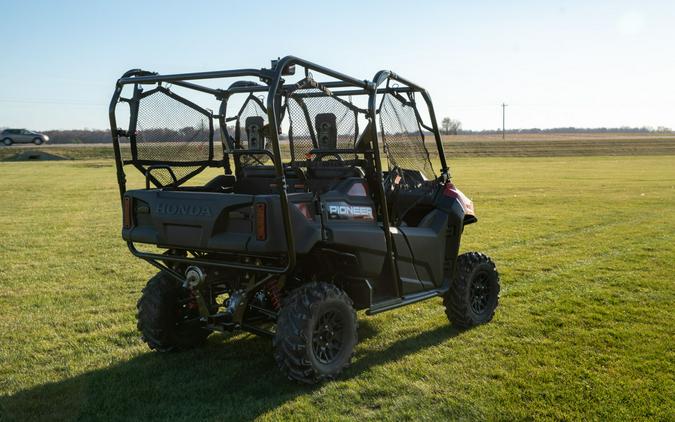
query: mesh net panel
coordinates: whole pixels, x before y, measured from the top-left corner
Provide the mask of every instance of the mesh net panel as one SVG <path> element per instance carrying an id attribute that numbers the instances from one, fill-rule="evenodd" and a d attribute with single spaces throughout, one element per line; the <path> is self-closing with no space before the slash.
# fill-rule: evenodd
<path id="1" fill-rule="evenodd" d="M 337 131 L 337 149 L 353 148 L 357 135 L 356 113 L 346 105 L 335 98 L 327 95 L 320 90 L 315 88 L 310 89 L 302 89 L 294 91 L 287 100 L 287 111 L 290 124 L 289 137 L 292 143 L 293 156 L 295 161 L 302 161 L 311 150 L 316 148 L 312 138 L 316 139 L 316 118 L 317 114 L 331 113 L 335 115 L 335 124 Z M 314 97 L 303 97 L 302 94 L 316 93 L 321 95 Z"/>
<path id="2" fill-rule="evenodd" d="M 432 180 L 436 178 L 436 174 L 433 168 L 429 151 L 426 146 L 424 136 L 420 128 L 415 111 L 412 105 L 406 104 L 396 97 L 390 94 L 385 94 L 382 101 L 379 112 L 383 142 L 386 156 L 391 166 L 398 166 L 404 169 L 419 170 L 427 179 Z"/>
<path id="3" fill-rule="evenodd" d="M 238 132 L 239 139 L 235 139 L 239 143 L 238 147 L 245 149 L 249 149 L 248 134 L 245 126 L 246 122 L 249 117 L 262 117 L 265 126 L 268 124 L 268 118 L 266 110 L 252 97 L 248 97 L 245 102 L 237 118 Z M 255 155 L 240 155 L 240 163 L 243 165 L 258 165 L 265 164 L 271 160 L 269 156 L 262 154 Z M 269 139 L 265 137 L 264 149 L 271 150 L 271 143 Z"/>
<path id="4" fill-rule="evenodd" d="M 171 167 L 178 180 L 199 169 L 202 165 L 193 162 L 207 162 L 209 158 L 210 130 L 209 117 L 160 91 L 157 91 L 140 100 L 137 120 L 136 137 L 137 159 L 157 162 L 157 164 L 174 163 Z M 151 172 L 152 176 L 163 185 L 172 183 L 173 179 L 167 170 L 158 169 Z M 185 165 L 179 164 L 185 161 Z"/>

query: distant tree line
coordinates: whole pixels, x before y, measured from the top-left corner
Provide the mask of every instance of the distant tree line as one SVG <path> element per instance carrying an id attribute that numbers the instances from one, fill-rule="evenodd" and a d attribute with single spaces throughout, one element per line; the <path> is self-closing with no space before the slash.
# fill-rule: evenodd
<path id="1" fill-rule="evenodd" d="M 563 133 L 673 133 L 672 129 L 664 126 L 652 127 L 645 126 L 641 127 L 635 127 L 621 126 L 623 127 L 606 128 L 608 127 L 592 128 L 562 127 L 545 129 L 536 128 L 522 129 L 507 129 L 506 133 L 514 134 Z M 478 130 L 480 131 L 462 129 L 462 123 L 458 120 L 453 119 L 448 117 L 444 117 L 441 122 L 440 127 L 441 134 L 451 135 L 466 134 L 501 134 L 503 129 L 499 128 L 492 130 Z"/>
<path id="2" fill-rule="evenodd" d="M 87 143 L 91 144 L 100 143 L 111 143 L 112 139 L 110 130 L 83 129 L 85 130 L 52 130 L 41 132 L 50 137 L 50 143 L 55 144 L 74 144 Z M 201 128 L 189 127 L 179 128 L 181 129 L 161 128 L 155 128 L 141 132 L 147 141 L 171 141 L 184 142 L 205 139 Z M 214 134 L 214 139 L 219 139 L 216 126 Z"/>
<path id="3" fill-rule="evenodd" d="M 52 130 L 43 132 L 50 138 L 49 143 L 55 144 L 78 143 L 110 143 L 112 138 L 111 137 L 110 130 L 91 130 L 86 129 L 82 130 Z"/>
<path id="4" fill-rule="evenodd" d="M 661 126 L 656 128 L 648 127 L 585 128 L 567 127 L 544 129 L 535 128 L 523 129 L 510 129 L 505 132 L 512 134 L 588 133 L 673 133 L 671 128 Z M 42 132 L 50 137 L 50 144 L 70 144 L 75 143 L 96 144 L 111 143 L 111 137 L 110 130 L 83 129 L 81 130 L 50 130 Z M 198 139 L 203 139 L 197 128 L 188 127 L 179 129 L 154 129 L 145 132 L 146 139 L 150 140 L 175 141 L 183 142 Z M 465 134 L 501 134 L 501 129 L 477 131 L 462 129 L 461 122 L 445 117 L 441 122 L 441 133 L 450 135 Z M 215 141 L 219 140 L 218 128 L 216 126 L 214 135 Z M 234 133 L 234 129 L 230 127 L 230 134 Z"/>
<path id="5" fill-rule="evenodd" d="M 566 127 L 542 129 L 538 128 L 520 129 L 507 129 L 506 133 L 516 134 L 561 133 L 670 133 L 674 132 L 671 128 L 660 126 L 656 128 L 650 127 L 626 127 L 620 127 L 608 128 L 604 127 L 596 128 L 586 128 Z M 501 134 L 503 129 L 499 128 L 500 129 L 475 131 L 469 130 L 461 130 L 457 133 L 464 134 Z"/>
<path id="6" fill-rule="evenodd" d="M 441 123 L 441 133 L 448 135 L 456 135 L 461 132 L 462 125 L 459 120 L 452 119 L 448 117 L 444 117 Z"/>

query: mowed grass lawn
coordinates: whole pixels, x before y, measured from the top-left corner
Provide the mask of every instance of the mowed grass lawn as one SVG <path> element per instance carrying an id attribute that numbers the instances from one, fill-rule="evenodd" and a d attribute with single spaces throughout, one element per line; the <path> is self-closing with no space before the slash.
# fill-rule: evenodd
<path id="1" fill-rule="evenodd" d="M 118 195 L 112 164 L 108 161 L 0 163 L 0 420 L 119 420 L 164 419 L 186 420 L 287 419 L 333 420 L 468 419 L 522 419 L 675 420 L 675 156 L 637 157 L 488 158 L 451 160 L 456 183 L 475 201 L 480 222 L 465 229 L 462 251 L 481 250 L 495 258 L 503 282 L 500 306 L 493 322 L 462 333 L 449 328 L 440 298 L 368 318 L 361 314 L 359 340 L 353 366 L 337 381 L 314 387 L 299 386 L 284 379 L 272 361 L 270 340 L 246 334 L 228 336 L 213 334 L 204 349 L 166 355 L 150 352 L 140 340 L 135 327 L 135 302 L 154 268 L 131 256 L 121 239 Z"/>

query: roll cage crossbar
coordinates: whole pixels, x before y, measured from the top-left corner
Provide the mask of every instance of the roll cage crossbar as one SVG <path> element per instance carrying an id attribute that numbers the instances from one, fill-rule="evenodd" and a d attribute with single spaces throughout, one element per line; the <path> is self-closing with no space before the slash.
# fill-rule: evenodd
<path id="1" fill-rule="evenodd" d="M 395 95 L 419 93 L 425 101 L 431 126 L 425 125 L 415 107 L 419 126 L 433 134 L 441 166 L 439 177 L 444 181 L 449 178 L 443 147 L 431 98 L 425 89 L 393 72 L 384 70 L 376 73 L 372 81 L 357 79 L 326 67 L 292 56 L 287 56 L 277 61 L 271 69 L 240 69 L 163 75 L 139 69 L 129 70 L 118 80 L 109 106 L 109 115 L 119 189 L 122 200 L 126 189 L 125 166 L 131 164 L 146 175 L 146 187 L 150 188 L 150 182 L 161 188 L 159 181 L 150 174 L 153 169 L 168 167 L 160 162 L 136 159 L 123 160 L 120 138 L 133 138 L 138 110 L 131 112 L 129 130 L 118 128 L 116 109 L 118 103 L 127 102 L 138 107 L 137 98 L 122 98 L 124 86 L 131 85 L 136 96 L 141 95 L 142 85 L 156 85 L 161 88 L 163 83 L 211 95 L 221 102 L 219 113 L 214 114 L 185 100 L 180 101 L 210 117 L 211 143 L 208 165 L 224 167 L 227 174 L 231 173 L 229 156 L 235 157 L 252 154 L 269 156 L 273 165 L 280 202 L 287 252 L 284 267 L 246 265 L 241 263 L 181 257 L 139 251 L 130 240 L 127 245 L 133 254 L 147 260 L 153 265 L 166 269 L 160 262 L 171 261 L 196 263 L 215 266 L 283 274 L 292 272 L 296 264 L 295 241 L 292 229 L 286 178 L 280 145 L 281 121 L 283 114 L 282 99 L 299 88 L 297 84 L 285 84 L 285 71 L 292 66 L 304 67 L 306 79 L 310 77 L 312 72 L 335 79 L 320 83 L 321 89 L 330 90 L 330 95 L 336 97 L 368 95 L 368 107 L 363 111 L 368 122 L 369 149 L 365 152 L 372 155 L 377 185 L 377 197 L 387 248 L 387 260 L 391 272 L 398 280 L 398 273 L 395 263 L 391 224 L 383 182 L 382 161 L 380 151 L 382 140 L 377 124 L 378 106 L 377 99 L 379 94 L 390 94 Z M 267 132 L 272 150 L 233 150 L 226 123 L 231 120 L 224 115 L 227 102 L 232 94 L 253 93 L 266 94 L 266 109 L 269 128 Z M 239 81 L 232 84 L 226 89 L 211 88 L 194 82 L 203 80 L 226 79 L 231 78 L 258 78 L 262 83 Z M 219 119 L 223 151 L 223 161 L 213 161 L 213 119 Z M 307 98 L 325 96 L 323 92 L 302 92 L 301 96 Z M 177 186 L 178 178 L 169 167 L 172 179 Z M 136 149 L 134 137 L 130 147 Z M 390 81 L 396 82 L 397 86 L 391 85 Z M 338 153 L 346 151 L 337 148 Z M 163 88 L 157 92 L 167 92 Z M 328 154 L 334 151 L 324 151 Z"/>

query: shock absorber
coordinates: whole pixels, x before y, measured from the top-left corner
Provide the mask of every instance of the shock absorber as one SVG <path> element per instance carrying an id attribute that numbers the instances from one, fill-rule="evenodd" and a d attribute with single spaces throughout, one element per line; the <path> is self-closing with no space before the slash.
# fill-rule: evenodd
<path id="1" fill-rule="evenodd" d="M 272 279 L 266 286 L 266 290 L 268 294 L 271 304 L 275 311 L 279 310 L 281 306 L 281 300 L 279 284 L 279 279 Z"/>

